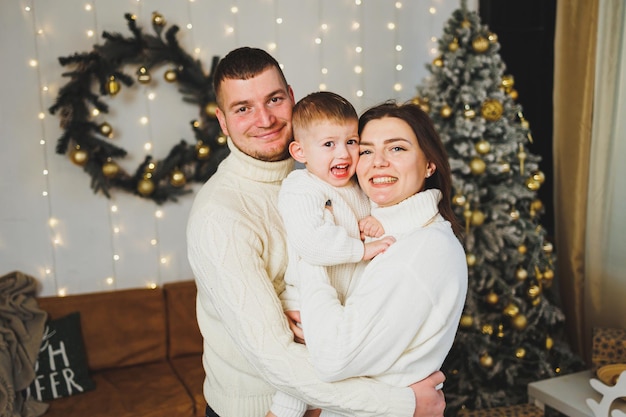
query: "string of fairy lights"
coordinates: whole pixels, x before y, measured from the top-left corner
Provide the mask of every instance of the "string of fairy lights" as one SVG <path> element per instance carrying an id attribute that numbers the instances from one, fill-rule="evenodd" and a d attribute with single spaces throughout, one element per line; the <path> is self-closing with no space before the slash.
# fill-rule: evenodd
<path id="1" fill-rule="evenodd" d="M 48 217 L 47 225 L 51 252 L 49 264 L 41 266 L 41 276 L 58 296 L 73 292 L 57 272 L 57 250 L 65 245 L 64 232 L 68 231 L 68 218 L 63 219 L 63 213 L 55 213 L 54 197 L 50 193 L 55 173 L 51 172 L 49 158 L 62 157 L 53 153 L 57 132 L 46 132 L 45 118 L 49 117 L 47 109 L 64 80 L 58 79 L 47 80 L 40 64 L 41 57 L 48 60 L 59 58 L 41 55 L 43 40 L 48 43 L 54 42 L 55 31 L 63 29 L 39 26 L 35 8 L 37 0 L 21 1 L 24 18 L 34 34 L 34 55 L 26 64 L 36 72 L 39 85 L 37 116 L 41 133 L 37 139 L 42 149 L 42 172 L 44 177 L 42 194 Z M 119 261 L 125 256 L 127 237 L 125 223 L 138 214 L 132 212 L 137 206 L 124 204 L 125 200 L 116 200 L 114 195 L 108 202 L 108 220 L 110 231 L 110 248 L 112 255 L 112 274 L 101 278 L 102 285 L 96 284 L 97 289 L 118 288 Z M 364 44 L 364 33 L 368 30 L 381 30 L 377 28 L 364 27 L 364 8 L 370 6 L 361 0 L 354 0 L 351 20 L 345 22 L 354 33 L 348 46 L 354 53 L 351 70 L 348 77 L 356 77 L 352 85 L 356 86 L 350 99 L 355 101 L 355 108 L 367 93 L 363 75 L 369 69 L 363 67 L 363 56 L 367 49 L 381 47 Z M 324 1 L 318 3 L 317 28 L 311 35 L 311 41 L 318 48 L 311 64 L 305 62 L 301 65 L 318 65 L 319 76 L 318 89 L 323 90 L 335 88 L 329 84 L 329 72 L 334 70 L 333 65 L 343 65 L 332 61 L 325 46 L 343 40 L 334 38 L 336 32 L 330 22 L 337 22 L 336 16 L 328 16 Z M 414 85 L 403 85 L 406 53 L 415 53 L 416 48 L 413 44 L 409 51 L 399 40 L 399 22 L 405 6 L 401 0 L 374 7 L 393 7 L 392 19 L 386 23 L 386 30 L 393 31 L 393 85 L 388 97 L 397 97 L 408 89 L 413 89 Z M 157 264 L 155 277 L 146 279 L 145 285 L 149 287 L 159 286 L 165 275 L 161 271 L 174 261 L 186 262 L 185 252 L 165 254 L 159 242 L 163 237 L 159 235 L 162 223 L 167 217 L 167 206 L 153 210 L 154 230 L 146 238 L 146 246 L 153 248 Z M 135 156 L 139 158 L 162 149 L 155 149 L 155 138 L 158 134 L 151 123 L 151 109 L 158 104 L 158 91 L 146 87 L 140 99 L 145 101 L 144 115 L 136 122 L 144 128 L 143 145 L 144 155 Z M 224 29 L 224 39 L 230 38 L 234 45 L 240 45 L 240 18 L 254 0 L 231 0 L 227 7 L 227 13 L 222 14 L 224 22 L 215 23 Z M 290 39 L 282 28 L 284 22 L 293 17 L 284 15 L 281 6 L 281 0 L 263 0 L 265 4 L 271 2 L 273 25 L 273 32 L 265 48 L 281 61 L 281 43 Z M 85 35 L 91 44 L 100 43 L 100 32 L 107 29 L 101 20 L 94 2 L 86 2 L 78 6 L 83 10 L 70 13 L 92 29 L 86 30 Z M 193 45 L 193 55 L 199 59 L 203 56 L 194 31 L 193 17 L 198 15 L 196 7 L 209 0 L 178 0 L 186 2 L 187 22 L 167 22 L 178 24 L 189 42 Z M 422 46 L 425 62 L 437 54 L 437 36 L 442 28 L 433 24 L 429 29 L 432 34 L 427 45 Z M 126 12 L 134 12 L 138 16 L 145 16 L 144 0 L 136 0 L 134 10 L 120 10 L 120 16 Z M 431 0 L 427 8 L 429 14 L 434 17 L 438 13 L 437 6 L 442 0 Z M 68 54 L 77 48 L 68 44 Z M 100 116 L 95 109 L 92 115 L 95 119 Z M 184 249 L 184 242 L 179 243 Z"/>

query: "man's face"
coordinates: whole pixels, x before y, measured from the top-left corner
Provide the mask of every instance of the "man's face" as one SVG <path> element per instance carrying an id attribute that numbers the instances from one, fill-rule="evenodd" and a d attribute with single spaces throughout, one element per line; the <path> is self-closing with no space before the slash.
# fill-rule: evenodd
<path id="1" fill-rule="evenodd" d="M 244 80 L 240 79 L 224 79 L 221 84 L 220 108 L 215 112 L 223 132 L 231 138 L 235 146 L 243 152 L 254 158 L 265 161 L 280 161 L 289 157 L 288 145 L 292 139 L 292 110 L 295 102 L 292 89 L 284 84 L 278 70 L 274 67 L 270 67 L 252 78 Z"/>

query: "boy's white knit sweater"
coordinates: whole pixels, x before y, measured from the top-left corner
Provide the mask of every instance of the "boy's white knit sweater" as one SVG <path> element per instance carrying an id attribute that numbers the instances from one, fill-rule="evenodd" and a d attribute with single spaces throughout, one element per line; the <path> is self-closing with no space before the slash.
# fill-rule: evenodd
<path id="1" fill-rule="evenodd" d="M 295 266 L 301 260 L 312 265 L 326 266 L 331 285 L 336 289 L 340 302 L 343 302 L 358 262 L 362 260 L 365 246 L 361 240 L 358 222 L 369 214 L 370 210 L 369 200 L 359 187 L 355 180 L 343 187 L 334 187 L 305 169 L 299 169 L 294 171 L 283 181 L 279 195 L 278 206 L 287 233 L 289 261 L 285 277 L 286 289 L 280 296 L 286 311 L 293 310 L 300 310 L 300 302 L 297 288 L 299 280 Z"/>
<path id="2" fill-rule="evenodd" d="M 365 378 L 354 378 L 336 383 L 321 382 L 311 365 L 306 348 L 293 342 L 293 335 L 289 330 L 277 292 L 284 288 L 283 276 L 287 261 L 285 234 L 277 208 L 277 199 L 281 182 L 293 168 L 292 160 L 271 163 L 259 161 L 242 153 L 228 141 L 231 153 L 220 165 L 218 170 L 197 194 L 189 218 L 187 229 L 188 258 L 198 286 L 197 309 L 198 324 L 204 339 L 203 365 L 205 369 L 204 395 L 209 405 L 222 417 L 263 417 L 269 409 L 274 392 L 279 389 L 313 406 L 327 408 L 346 415 L 369 416 L 411 416 L 415 408 L 415 398 L 411 389 L 393 387 Z"/>

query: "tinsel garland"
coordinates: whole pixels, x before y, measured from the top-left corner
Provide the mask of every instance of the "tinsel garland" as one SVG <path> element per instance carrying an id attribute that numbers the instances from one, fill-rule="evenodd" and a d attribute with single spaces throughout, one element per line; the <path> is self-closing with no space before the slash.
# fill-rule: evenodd
<path id="1" fill-rule="evenodd" d="M 54 105 L 49 108 L 51 114 L 59 114 L 61 127 L 64 131 L 57 143 L 56 150 L 58 154 L 68 155 L 71 160 L 91 176 L 91 187 L 96 194 L 99 190 L 110 199 L 110 189 L 117 188 L 161 204 L 167 200 L 176 201 L 178 196 L 192 191 L 185 185 L 191 182 L 205 182 L 215 171 L 219 163 L 229 152 L 215 114 L 216 103 L 212 85 L 212 75 L 219 59 L 213 56 L 210 74 L 206 75 L 199 60 L 195 60 L 181 48 L 176 38 L 179 28 L 174 25 L 167 30 L 163 40 L 162 35 L 165 25 L 165 18 L 155 11 L 152 16 L 152 24 L 155 35 L 145 34 L 137 25 L 135 15 L 125 14 L 132 37 L 103 32 L 104 44 L 94 46 L 92 51 L 59 58 L 60 65 L 73 67 L 73 71 L 62 73 L 71 80 L 60 89 Z M 171 65 L 163 77 L 169 82 L 176 82 L 183 101 L 199 106 L 199 119 L 191 121 L 196 143 L 190 145 L 184 140 L 178 141 L 163 160 L 156 160 L 148 154 L 134 172 L 128 173 L 116 162 L 127 155 L 127 151 L 111 142 L 113 127 L 106 122 L 96 123 L 93 119 L 97 113 L 108 113 L 108 105 L 101 100 L 103 96 L 115 96 L 123 85 L 129 87 L 134 84 L 134 78 L 123 72 L 125 66 L 135 66 L 137 80 L 144 85 L 151 82 L 150 70 L 165 64 Z"/>

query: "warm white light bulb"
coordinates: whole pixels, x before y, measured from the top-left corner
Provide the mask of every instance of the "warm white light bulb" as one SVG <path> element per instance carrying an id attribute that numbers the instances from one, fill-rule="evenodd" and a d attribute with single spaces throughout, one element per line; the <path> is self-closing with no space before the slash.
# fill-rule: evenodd
<path id="1" fill-rule="evenodd" d="M 357 90 L 356 94 L 358 98 L 359 97 L 362 97 L 364 94 L 365 93 L 361 90 Z"/>
<path id="2" fill-rule="evenodd" d="M 155 213 L 155 217 L 158 218 L 162 218 L 163 216 L 163 211 L 161 210 L 157 210 Z"/>
<path id="3" fill-rule="evenodd" d="M 144 116 L 140 118 L 139 122 L 143 125 L 149 124 L 148 123 L 149 119 L 147 118 L 149 117 Z"/>
<path id="4" fill-rule="evenodd" d="M 152 143 L 148 142 L 147 141 L 144 145 L 144 150 L 149 151 L 152 149 Z"/>

